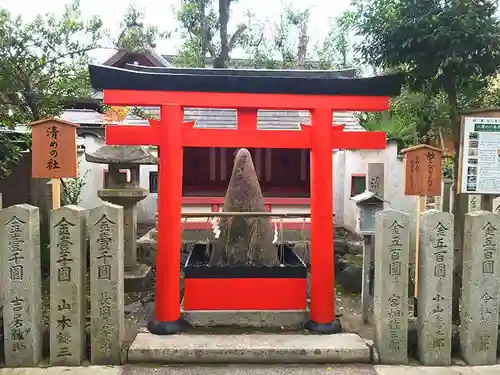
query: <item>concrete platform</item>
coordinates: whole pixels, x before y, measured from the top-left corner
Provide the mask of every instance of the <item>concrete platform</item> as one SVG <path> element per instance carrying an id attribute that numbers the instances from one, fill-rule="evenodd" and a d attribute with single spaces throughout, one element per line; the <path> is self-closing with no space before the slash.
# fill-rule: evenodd
<path id="1" fill-rule="evenodd" d="M 200 366 L 182 366 L 174 365 L 151 368 L 130 365 L 126 366 L 122 375 L 378 375 L 371 365 L 309 365 L 306 364 L 302 365 L 222 365 Z"/>
<path id="2" fill-rule="evenodd" d="M 238 311 L 218 310 L 204 311 L 206 310 L 192 311 L 188 311 L 182 310 L 183 317 L 187 321 L 194 327 L 231 327 L 256 328 L 300 329 L 308 319 L 308 310 L 254 310 L 242 310 Z M 183 306 L 181 303 L 181 310 Z"/>
<path id="3" fill-rule="evenodd" d="M 123 375 L 496 375 L 500 374 L 500 365 L 468 367 L 457 366 L 445 367 L 399 366 L 344 365 L 251 365 L 187 366 L 176 365 L 164 366 L 143 366 L 128 365 L 124 366 L 92 366 L 70 367 L 26 368 L 0 368 L 0 375 Z"/>
<path id="4" fill-rule="evenodd" d="M 308 363 L 317 364 L 326 363 L 330 364 L 371 363 L 370 349 L 358 335 L 349 333 L 329 335 L 277 334 L 221 335 L 203 335 L 187 334 L 168 336 L 158 336 L 147 333 L 139 333 L 128 351 L 128 363 L 197 364 L 220 364 L 224 363 L 241 364 L 304 364 Z"/>

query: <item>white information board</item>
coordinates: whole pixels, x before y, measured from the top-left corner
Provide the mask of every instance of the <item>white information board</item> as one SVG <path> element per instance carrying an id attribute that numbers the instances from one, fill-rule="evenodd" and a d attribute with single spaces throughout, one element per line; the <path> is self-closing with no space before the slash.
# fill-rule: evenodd
<path id="1" fill-rule="evenodd" d="M 484 117 L 464 117 L 461 171 L 461 192 L 465 194 L 500 194 L 500 118 Z"/>

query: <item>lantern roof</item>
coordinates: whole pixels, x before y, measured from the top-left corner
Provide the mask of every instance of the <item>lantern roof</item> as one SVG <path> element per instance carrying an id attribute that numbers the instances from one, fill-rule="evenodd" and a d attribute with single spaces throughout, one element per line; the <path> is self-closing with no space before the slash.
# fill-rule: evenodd
<path id="1" fill-rule="evenodd" d="M 147 151 L 141 146 L 122 146 L 104 145 L 94 152 L 85 154 L 86 161 L 93 163 L 108 164 L 112 163 L 121 164 L 133 164 L 150 165 L 157 164 L 157 158 Z"/>

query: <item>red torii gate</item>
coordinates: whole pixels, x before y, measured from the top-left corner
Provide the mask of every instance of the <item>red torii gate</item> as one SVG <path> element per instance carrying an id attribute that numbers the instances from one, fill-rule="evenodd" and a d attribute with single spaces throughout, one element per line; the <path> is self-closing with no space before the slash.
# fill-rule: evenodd
<path id="1" fill-rule="evenodd" d="M 286 72 L 197 69 L 175 69 L 132 67 L 125 69 L 90 65 L 92 84 L 95 88 L 104 89 L 104 104 L 116 106 L 160 106 L 160 120 L 150 120 L 150 126 L 106 126 L 106 143 L 113 145 L 158 145 L 161 151 L 159 158 L 158 230 L 156 266 L 156 292 L 155 321 L 149 324 L 150 332 L 158 334 L 171 334 L 182 330 L 182 320 L 180 314 L 180 269 L 182 180 L 183 166 L 183 147 L 262 148 L 303 148 L 311 150 L 311 299 L 309 329 L 319 332 L 333 332 L 334 321 L 333 181 L 332 149 L 382 149 L 386 147 L 386 134 L 382 132 L 346 132 L 343 126 L 332 126 L 332 111 L 382 111 L 388 109 L 390 95 L 398 94 L 401 87 L 401 76 L 372 77 L 367 79 L 352 79 L 338 78 L 334 72 Z M 184 107 L 207 108 L 237 108 L 237 129 L 206 129 L 194 128 L 194 122 L 185 123 L 183 113 Z M 311 126 L 301 125 L 301 130 L 261 130 L 257 128 L 257 109 L 288 110 L 309 110 L 311 117 Z"/>

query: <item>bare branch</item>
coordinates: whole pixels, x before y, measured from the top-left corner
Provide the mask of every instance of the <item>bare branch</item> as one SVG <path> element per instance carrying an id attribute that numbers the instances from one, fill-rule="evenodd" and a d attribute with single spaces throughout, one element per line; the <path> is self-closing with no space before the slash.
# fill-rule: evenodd
<path id="1" fill-rule="evenodd" d="M 54 58 L 48 60 L 34 68 L 29 71 L 28 76 L 31 76 L 33 73 L 47 65 L 55 62 L 59 60 L 64 58 L 82 54 L 96 49 L 112 49 L 114 50 L 116 48 L 97 46 L 91 46 L 93 47 L 89 47 L 78 50 L 73 51 L 63 54 L 59 55 Z"/>
<path id="2" fill-rule="evenodd" d="M 228 43 L 228 47 L 229 51 L 231 51 L 240 37 L 247 28 L 247 25 L 243 24 L 242 24 L 238 26 L 238 28 L 233 34 L 230 39 Z"/>

